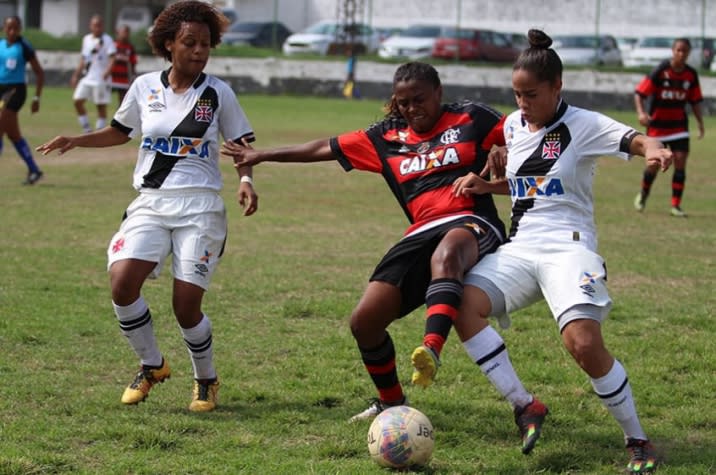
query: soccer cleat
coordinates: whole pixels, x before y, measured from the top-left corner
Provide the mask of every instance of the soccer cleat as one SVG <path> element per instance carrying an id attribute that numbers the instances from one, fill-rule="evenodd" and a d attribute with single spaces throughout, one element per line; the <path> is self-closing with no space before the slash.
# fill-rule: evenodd
<path id="1" fill-rule="evenodd" d="M 626 469 L 627 473 L 636 474 L 651 473 L 655 471 L 657 464 L 657 458 L 652 444 L 647 440 L 630 438 L 627 439 L 626 448 L 630 455 L 630 460 Z"/>
<path id="2" fill-rule="evenodd" d="M 642 196 L 643 195 L 640 191 L 636 196 L 634 200 L 634 207 L 638 212 L 642 212 L 644 210 L 645 206 L 645 201 Z"/>
<path id="3" fill-rule="evenodd" d="M 678 217 L 687 217 L 687 213 L 682 210 L 679 206 L 673 206 L 670 212 L 671 216 Z"/>
<path id="4" fill-rule="evenodd" d="M 207 382 L 206 381 L 202 382 L 195 380 L 193 390 L 193 396 L 192 401 L 189 406 L 189 410 L 193 412 L 206 412 L 213 411 L 217 405 L 217 395 L 220 384 L 218 380 L 214 379 L 213 381 Z"/>
<path id="5" fill-rule="evenodd" d="M 32 185 L 39 181 L 43 176 L 44 175 L 42 171 L 37 171 L 39 172 L 29 172 L 25 181 L 21 184 L 26 185 Z"/>
<path id="6" fill-rule="evenodd" d="M 124 404 L 137 404 L 145 400 L 149 392 L 154 384 L 162 382 L 170 377 L 171 371 L 166 361 L 163 358 L 161 367 L 155 368 L 142 366 L 142 367 L 135 377 L 134 381 L 126 388 L 120 401 Z"/>
<path id="7" fill-rule="evenodd" d="M 526 455 L 530 453 L 535 446 L 541 434 L 542 425 L 549 411 L 545 405 L 537 399 L 533 397 L 533 401 L 529 404 L 521 409 L 515 408 L 514 413 L 515 417 L 515 421 L 522 437 L 522 453 Z"/>
<path id="8" fill-rule="evenodd" d="M 389 407 L 403 405 L 408 405 L 407 397 L 403 397 L 403 399 L 397 403 L 389 404 L 379 399 L 375 399 L 371 400 L 371 403 L 367 409 L 353 416 L 349 420 L 349 422 L 353 422 L 375 418 L 379 414 Z"/>
<path id="9" fill-rule="evenodd" d="M 440 366 L 440 362 L 439 358 L 433 349 L 427 346 L 418 346 L 413 352 L 411 356 L 412 363 L 415 369 L 412 375 L 412 383 L 419 386 L 426 388 L 430 386 L 435 378 L 437 371 Z"/>

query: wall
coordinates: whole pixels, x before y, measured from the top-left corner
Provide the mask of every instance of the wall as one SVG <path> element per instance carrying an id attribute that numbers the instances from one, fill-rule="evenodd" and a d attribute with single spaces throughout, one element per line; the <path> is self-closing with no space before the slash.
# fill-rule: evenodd
<path id="1" fill-rule="evenodd" d="M 303 61 L 274 58 L 260 59 L 245 59 L 212 57 L 205 71 L 228 81 L 238 94 L 247 93 L 290 94 L 340 97 L 347 64 L 341 61 Z M 595 109 L 613 108 L 627 110 L 633 110 L 633 89 L 643 75 L 632 73 L 609 73 L 587 70 L 564 72 L 564 97 L 572 104 Z M 437 67 L 444 86 L 446 101 L 469 99 L 495 104 L 514 104 L 511 86 L 511 67 L 470 67 L 462 65 L 448 65 Z M 356 79 L 363 96 L 384 100 L 390 96 L 392 76 L 397 65 L 364 61 L 358 61 Z M 46 73 L 46 80 L 48 85 L 67 85 L 71 74 L 78 61 L 77 52 L 48 52 L 40 51 L 38 57 Z M 707 97 L 704 103 L 704 112 L 716 111 L 716 77 L 702 77 L 701 83 L 702 90 Z M 141 57 L 138 63 L 138 73 L 168 68 L 168 63 L 156 57 Z"/>

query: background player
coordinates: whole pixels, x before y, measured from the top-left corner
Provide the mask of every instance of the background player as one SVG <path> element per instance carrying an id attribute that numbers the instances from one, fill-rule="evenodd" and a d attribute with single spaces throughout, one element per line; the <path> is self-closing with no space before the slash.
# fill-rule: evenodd
<path id="1" fill-rule="evenodd" d="M 442 105 L 442 86 L 437 72 L 432 66 L 422 63 L 407 63 L 397 68 L 393 80 L 393 95 L 388 105 L 386 118 L 366 129 L 292 146 L 260 151 L 230 143 L 224 145 L 223 152 L 233 156 L 237 166 L 252 165 L 265 161 L 286 162 L 309 162 L 337 160 L 346 171 L 357 169 L 382 174 L 411 223 L 403 238 L 389 250 L 375 269 L 365 290 L 350 319 L 350 326 L 365 366 L 380 397 L 351 420 L 370 419 L 389 406 L 407 403 L 397 372 L 394 345 L 387 328 L 393 321 L 410 313 L 425 303 L 433 348 L 420 347 L 421 363 L 430 363 L 433 375 L 438 363 L 437 357 L 459 309 L 463 291 L 462 276 L 471 265 L 496 248 L 503 240 L 504 228 L 490 195 L 456 196 L 451 192 L 454 180 L 471 170 L 482 171 L 492 144 L 502 143 L 502 115 L 486 106 L 472 103 Z M 520 416 L 515 420 L 524 436 L 523 452 L 528 454 L 539 436 L 539 430 L 527 433 L 530 424 L 540 426 L 547 412 L 546 407 L 525 390 L 514 371 L 500 335 L 484 321 L 479 333 L 483 343 L 482 352 L 476 360 L 502 395 L 506 397 Z"/>
<path id="2" fill-rule="evenodd" d="M 691 49 L 690 41 L 686 38 L 675 39 L 672 48 L 672 58 L 664 61 L 658 66 L 637 85 L 634 100 L 639 123 L 646 127 L 647 135 L 659 139 L 672 150 L 674 159 L 674 169 L 672 180 L 671 215 L 677 217 L 687 217 L 681 207 L 681 201 L 685 185 L 687 156 L 689 152 L 688 115 L 685 107 L 690 104 L 699 128 L 699 140 L 704 136 L 704 125 L 700 103 L 703 99 L 697 71 L 686 63 Z M 634 205 L 639 212 L 643 211 L 653 183 L 658 173 L 658 163 L 648 163 L 644 171 L 640 191 L 635 198 Z M 648 114 L 645 110 L 644 102 L 647 98 L 651 100 Z"/>
<path id="3" fill-rule="evenodd" d="M 107 252 L 113 305 L 122 332 L 139 358 L 141 367 L 134 380 L 125 390 L 121 400 L 125 404 L 137 404 L 145 399 L 153 385 L 170 377 L 170 369 L 156 342 L 149 307 L 140 293 L 146 278 L 157 277 L 168 256 L 172 255 L 173 289 L 173 309 L 192 361 L 195 381 L 189 410 L 197 412 L 212 411 L 216 406 L 219 383 L 213 361 L 213 338 L 211 321 L 201 310 L 203 298 L 224 250 L 227 230 L 226 210 L 220 194 L 222 179 L 219 167 L 219 133 L 227 140 L 254 141 L 254 135 L 234 93 L 225 82 L 203 72 L 213 47 L 220 43 L 221 35 L 228 22 L 222 14 L 208 3 L 197 1 L 182 1 L 167 7 L 157 18 L 149 40 L 154 52 L 171 63 L 171 69 L 145 74 L 135 80 L 109 127 L 87 134 L 69 137 L 59 136 L 37 148 L 45 154 L 56 149 L 63 153 L 75 147 L 104 147 L 127 143 L 133 136 L 141 136 L 141 142 L 133 183 L 140 195 L 129 205 L 119 230 L 112 238 Z M 252 186 L 250 167 L 240 168 L 239 202 L 245 207 L 245 215 L 252 215 L 257 209 L 257 197 Z"/>
<path id="4" fill-rule="evenodd" d="M 131 42 L 129 25 L 122 25 L 117 30 L 117 35 L 115 39 L 115 46 L 116 52 L 113 64 L 111 70 L 111 85 L 117 94 L 120 105 L 126 94 L 130 84 L 136 74 L 137 55 L 134 47 Z"/>
<path id="5" fill-rule="evenodd" d="M 473 332 L 469 327 L 484 316 L 509 314 L 544 298 L 557 322 L 564 345 L 589 378 L 594 391 L 622 429 L 630 459 L 627 469 L 630 473 L 650 473 L 656 466 L 656 456 L 640 423 L 625 368 L 606 350 L 600 326 L 612 304 L 606 286 L 606 265 L 597 252 L 596 226 L 594 222 L 592 190 L 594 171 L 598 158 L 607 154 L 627 160 L 632 155 L 646 156 L 647 163 L 656 163 L 664 170 L 671 164 L 672 154 L 663 144 L 601 114 L 570 106 L 562 100 L 562 62 L 551 47 L 552 39 L 540 30 L 530 30 L 528 35 L 530 47 L 522 52 L 513 68 L 512 85 L 519 110 L 508 115 L 504 125 L 506 148 L 506 180 L 488 183 L 473 174 L 456 181 L 456 194 L 487 191 L 510 193 L 512 200 L 512 224 L 508 241 L 473 267 L 465 277 L 464 311 L 455 324 L 469 351 L 479 350 L 479 323 Z"/>
<path id="6" fill-rule="evenodd" d="M 7 135 L 20 156 L 26 164 L 28 169 L 27 176 L 23 184 L 32 185 L 42 178 L 43 174 L 33 158 L 31 150 L 20 131 L 18 113 L 26 101 L 27 89 L 26 64 L 29 63 L 35 76 L 35 93 L 31 103 L 31 110 L 33 114 L 39 111 L 40 101 L 44 83 L 44 72 L 31 45 L 21 35 L 22 26 L 20 18 L 16 16 L 5 17 L 3 27 L 5 38 L 0 40 L 0 142 L 3 135 Z"/>
<path id="7" fill-rule="evenodd" d="M 92 99 L 97 109 L 96 131 L 106 126 L 107 114 L 107 105 L 111 100 L 111 88 L 109 80 L 116 51 L 114 41 L 108 34 L 104 33 L 104 24 L 101 15 L 92 15 L 89 26 L 91 32 L 83 37 L 80 61 L 71 78 L 71 85 L 74 89 L 73 96 L 74 106 L 78 116 L 78 121 L 85 132 L 92 131 L 84 104 L 87 99 Z"/>

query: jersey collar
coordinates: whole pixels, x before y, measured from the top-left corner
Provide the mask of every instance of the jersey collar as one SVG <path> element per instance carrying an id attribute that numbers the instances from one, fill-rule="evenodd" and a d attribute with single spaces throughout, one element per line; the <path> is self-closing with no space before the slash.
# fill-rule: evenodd
<path id="1" fill-rule="evenodd" d="M 170 68 L 161 72 L 160 79 L 162 84 L 165 88 L 169 88 L 169 84 L 168 75 L 171 70 L 171 66 Z M 192 87 L 196 89 L 203 83 L 206 78 L 206 74 L 202 72 L 193 83 Z"/>
<path id="2" fill-rule="evenodd" d="M 563 117 L 567 110 L 568 105 L 561 97 L 557 109 L 553 118 L 544 125 L 543 128 L 546 129 L 550 127 L 556 123 Z M 521 123 L 524 128 L 527 124 L 526 121 L 521 116 Z"/>

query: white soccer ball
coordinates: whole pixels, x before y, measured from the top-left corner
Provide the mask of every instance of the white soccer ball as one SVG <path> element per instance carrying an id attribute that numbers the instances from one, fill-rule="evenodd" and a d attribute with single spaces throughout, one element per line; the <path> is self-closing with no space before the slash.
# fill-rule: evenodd
<path id="1" fill-rule="evenodd" d="M 388 408 L 380 413 L 371 424 L 368 434 L 368 447 L 371 458 L 381 466 L 400 469 L 424 466 L 431 458 L 434 446 L 434 438 L 433 427 L 426 415 L 414 408 L 402 405 Z"/>

